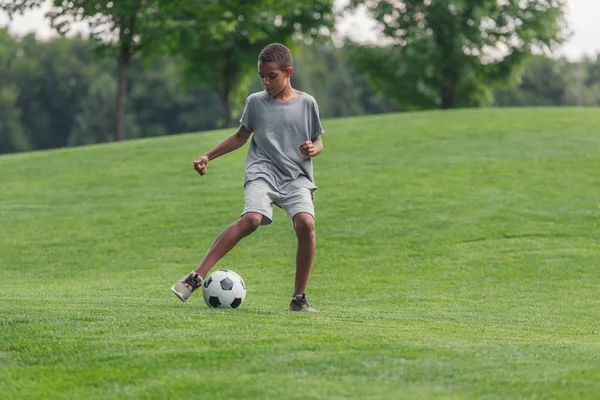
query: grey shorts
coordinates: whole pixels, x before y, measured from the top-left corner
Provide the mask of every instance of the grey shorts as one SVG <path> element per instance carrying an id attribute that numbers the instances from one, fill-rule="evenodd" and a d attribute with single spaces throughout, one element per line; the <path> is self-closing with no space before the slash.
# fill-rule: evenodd
<path id="1" fill-rule="evenodd" d="M 307 188 L 301 188 L 284 195 L 275 190 L 266 180 L 261 179 L 257 179 L 247 183 L 245 189 L 245 204 L 242 216 L 249 212 L 259 213 L 263 215 L 261 225 L 268 225 L 272 222 L 273 216 L 273 204 L 283 209 L 291 221 L 296 214 L 303 212 L 308 213 L 314 218 L 313 191 Z"/>

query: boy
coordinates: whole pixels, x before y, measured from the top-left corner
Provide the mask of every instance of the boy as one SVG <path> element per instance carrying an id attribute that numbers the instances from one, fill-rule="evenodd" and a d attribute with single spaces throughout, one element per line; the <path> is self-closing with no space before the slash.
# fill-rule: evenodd
<path id="1" fill-rule="evenodd" d="M 245 205 L 241 217 L 226 228 L 216 239 L 197 268 L 172 286 L 173 293 L 183 301 L 187 300 L 202 284 L 210 269 L 243 238 L 251 234 L 261 225 L 267 225 L 272 222 L 273 204 L 283 208 L 292 221 L 297 237 L 296 269 L 294 290 L 288 310 L 315 312 L 308 302 L 305 294 L 316 249 L 313 196 L 316 187 L 314 183 L 312 159 L 323 150 L 321 136 L 323 129 L 320 122 L 317 103 L 312 96 L 292 88 L 290 81 L 293 72 L 291 55 L 288 47 L 274 42 L 263 49 L 258 57 L 258 72 L 265 91 L 252 94 L 247 98 L 239 129 L 217 146 L 193 162 L 194 168 L 201 175 L 205 175 L 208 162 L 239 148 L 245 144 L 253 133 L 245 164 Z"/>

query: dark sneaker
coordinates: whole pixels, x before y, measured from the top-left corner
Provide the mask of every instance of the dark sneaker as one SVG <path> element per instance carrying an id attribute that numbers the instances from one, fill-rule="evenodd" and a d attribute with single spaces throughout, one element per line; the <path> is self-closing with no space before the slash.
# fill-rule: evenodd
<path id="1" fill-rule="evenodd" d="M 295 296 L 291 298 L 291 301 L 289 306 L 289 310 L 292 311 L 312 312 L 316 312 L 316 310 L 315 309 L 311 307 L 306 298 L 306 297 L 305 293 L 301 295 Z"/>
<path id="2" fill-rule="evenodd" d="M 174 294 L 182 301 L 185 302 L 192 294 L 195 291 L 203 285 L 203 279 L 194 272 L 192 272 L 185 276 L 173 285 L 171 289 Z"/>

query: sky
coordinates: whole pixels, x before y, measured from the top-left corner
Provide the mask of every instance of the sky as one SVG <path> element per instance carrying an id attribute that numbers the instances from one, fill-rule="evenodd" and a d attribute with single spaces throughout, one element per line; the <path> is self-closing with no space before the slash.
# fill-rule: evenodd
<path id="1" fill-rule="evenodd" d="M 563 55 L 572 60 L 578 59 L 585 55 L 594 55 L 600 53 L 600 0 L 567 0 L 567 17 L 572 35 L 568 42 L 564 44 L 557 55 Z M 49 23 L 44 17 L 45 9 L 41 10 L 31 11 L 10 21 L 7 15 L 0 11 L 0 27 L 8 27 L 12 33 L 19 35 L 34 31 L 39 38 L 48 38 L 52 33 Z M 357 15 L 352 17 L 347 17 L 338 23 L 338 29 L 341 33 L 345 33 L 354 38 L 368 37 L 373 34 L 373 24 L 363 15 Z M 337 4 L 348 0 L 336 0 Z"/>

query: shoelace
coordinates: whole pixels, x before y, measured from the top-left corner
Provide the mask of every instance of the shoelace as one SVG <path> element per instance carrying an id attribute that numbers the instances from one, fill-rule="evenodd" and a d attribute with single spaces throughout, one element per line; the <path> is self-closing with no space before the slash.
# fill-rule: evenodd
<path id="1" fill-rule="evenodd" d="M 189 286 L 189 289 L 195 289 L 201 286 L 201 282 L 199 278 L 195 275 L 190 274 L 183 283 L 186 284 Z"/>

